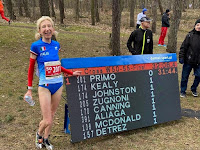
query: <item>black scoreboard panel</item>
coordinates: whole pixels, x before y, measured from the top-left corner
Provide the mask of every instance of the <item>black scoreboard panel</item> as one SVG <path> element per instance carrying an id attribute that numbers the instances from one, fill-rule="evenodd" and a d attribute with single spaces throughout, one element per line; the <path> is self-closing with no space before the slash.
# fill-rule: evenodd
<path id="1" fill-rule="evenodd" d="M 100 136 L 121 132 L 144 127 L 179 119 L 181 111 L 180 106 L 179 90 L 178 86 L 177 63 L 175 62 L 158 62 L 160 63 L 137 64 L 128 65 L 110 66 L 101 67 L 81 68 L 75 70 L 82 70 L 82 75 L 78 77 L 69 76 L 65 76 L 65 80 L 67 96 L 69 108 L 71 129 L 71 138 L 72 142 L 78 142 L 87 139 Z"/>

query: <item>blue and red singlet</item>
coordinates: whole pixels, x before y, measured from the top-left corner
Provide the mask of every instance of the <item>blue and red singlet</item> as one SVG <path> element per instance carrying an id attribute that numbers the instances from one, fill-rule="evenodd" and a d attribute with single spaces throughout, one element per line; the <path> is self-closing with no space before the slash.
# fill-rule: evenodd
<path id="1" fill-rule="evenodd" d="M 39 40 L 33 43 L 32 43 L 31 47 L 30 52 L 37 56 L 37 60 L 39 75 L 39 85 L 49 84 L 60 83 L 60 82 L 63 83 L 63 78 L 61 74 L 61 64 L 59 60 L 59 56 L 58 54 L 60 49 L 60 45 L 57 41 L 51 40 L 51 43 L 46 43 L 41 40 L 43 39 L 39 39 Z"/>

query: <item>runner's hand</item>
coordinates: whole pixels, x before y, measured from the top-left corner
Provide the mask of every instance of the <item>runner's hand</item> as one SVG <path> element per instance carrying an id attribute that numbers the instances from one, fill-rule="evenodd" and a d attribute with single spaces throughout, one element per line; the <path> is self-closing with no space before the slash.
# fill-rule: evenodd
<path id="1" fill-rule="evenodd" d="M 81 72 L 83 71 L 74 71 L 73 74 L 73 76 L 77 76 L 81 75 Z"/>
<path id="2" fill-rule="evenodd" d="M 28 89 L 28 90 L 24 96 L 24 101 L 25 99 L 26 96 L 30 96 L 32 99 L 32 90 Z"/>

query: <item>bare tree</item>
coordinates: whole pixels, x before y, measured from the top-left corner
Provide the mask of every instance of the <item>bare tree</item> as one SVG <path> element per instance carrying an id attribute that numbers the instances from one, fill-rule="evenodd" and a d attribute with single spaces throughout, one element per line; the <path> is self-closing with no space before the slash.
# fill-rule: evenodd
<path id="1" fill-rule="evenodd" d="M 96 22 L 100 22 L 99 9 L 99 0 L 95 0 L 95 14 Z"/>
<path id="2" fill-rule="evenodd" d="M 152 32 L 155 33 L 156 33 L 156 28 L 157 14 L 157 0 L 153 0 L 152 3 L 152 13 L 153 17 L 152 26 Z"/>
<path id="3" fill-rule="evenodd" d="M 121 18 L 120 15 L 121 12 L 120 7 L 120 0 L 112 0 L 112 34 L 111 41 L 112 53 L 113 57 L 114 55 L 118 56 L 121 55 L 120 48 L 120 21 L 121 23 L 120 18 Z"/>
<path id="4" fill-rule="evenodd" d="M 32 10 L 32 15 L 31 19 L 34 20 L 36 19 L 35 9 L 36 7 L 36 0 L 31 0 L 31 5 L 33 9 Z"/>
<path id="5" fill-rule="evenodd" d="M 28 5 L 28 0 L 23 0 L 23 3 L 25 12 L 25 16 L 30 18 L 31 14 L 30 16 L 30 10 L 28 9 L 30 9 Z"/>
<path id="6" fill-rule="evenodd" d="M 53 0 L 55 1 L 54 5 L 55 3 L 55 9 L 59 9 L 59 0 Z M 72 2 L 71 0 L 70 2 Z"/>
<path id="7" fill-rule="evenodd" d="M 80 17 L 83 16 L 83 11 L 82 13 L 83 9 L 83 0 L 80 0 L 79 3 L 80 13 Z"/>
<path id="8" fill-rule="evenodd" d="M 16 20 L 16 17 L 13 9 L 13 5 L 11 0 L 8 0 L 4 1 L 7 7 L 7 8 L 9 15 L 10 19 L 12 20 Z"/>
<path id="9" fill-rule="evenodd" d="M 195 2 L 196 1 L 192 0 L 192 8 L 195 9 Z"/>
<path id="10" fill-rule="evenodd" d="M 183 12 L 186 12 L 187 6 L 187 0 L 183 0 Z"/>
<path id="11" fill-rule="evenodd" d="M 79 21 L 80 16 L 79 12 L 80 14 L 79 7 L 79 0 L 76 0 L 74 1 L 75 5 L 74 7 L 75 11 L 75 20 L 78 21 Z"/>
<path id="12" fill-rule="evenodd" d="M 103 0 L 99 0 L 99 7 L 101 10 L 102 12 L 103 10 Z"/>
<path id="13" fill-rule="evenodd" d="M 91 12 L 91 8 L 90 3 L 91 0 L 84 0 L 83 3 L 82 10 L 89 13 Z"/>
<path id="14" fill-rule="evenodd" d="M 158 3 L 161 15 L 163 15 L 164 11 L 163 13 L 163 9 L 161 1 L 162 0 L 158 0 Z"/>
<path id="15" fill-rule="evenodd" d="M 92 25 L 95 25 L 95 0 L 91 0 L 91 17 Z"/>
<path id="16" fill-rule="evenodd" d="M 135 22 L 134 19 L 135 21 L 134 16 L 135 4 L 135 0 L 130 0 L 130 27 L 134 27 L 135 26 Z"/>
<path id="17" fill-rule="evenodd" d="M 121 15 L 124 8 L 124 4 L 125 4 L 124 0 L 120 0 L 120 22 L 121 20 Z"/>
<path id="18" fill-rule="evenodd" d="M 200 8 L 200 0 L 198 1 L 198 5 L 199 3 L 198 8 Z"/>
<path id="19" fill-rule="evenodd" d="M 169 0 L 168 3 L 167 7 L 168 5 L 168 9 L 170 9 L 171 11 L 172 7 L 172 0 Z M 183 1 L 184 1 L 185 0 L 183 0 Z"/>
<path id="20" fill-rule="evenodd" d="M 50 16 L 49 2 L 49 0 L 39 0 L 39 4 L 41 16 Z"/>
<path id="21" fill-rule="evenodd" d="M 59 0 L 59 4 L 60 16 L 60 23 L 63 24 L 64 24 L 64 20 L 63 22 L 65 16 L 64 15 L 64 0 Z"/>
<path id="22" fill-rule="evenodd" d="M 141 5 L 140 7 L 143 8 L 145 8 L 145 0 L 139 0 Z"/>
<path id="23" fill-rule="evenodd" d="M 52 0 L 50 0 L 51 10 L 51 16 L 56 18 L 54 7 L 54 1 Z"/>
<path id="24" fill-rule="evenodd" d="M 18 4 L 19 16 L 23 16 L 23 8 L 22 10 L 23 5 L 22 0 L 18 0 Z"/>
<path id="25" fill-rule="evenodd" d="M 181 17 L 182 13 L 182 0 L 174 0 L 173 3 L 173 15 L 171 17 L 171 24 L 168 36 L 168 43 L 166 51 L 170 53 L 176 53 L 177 45 L 177 35 L 179 27 Z"/>

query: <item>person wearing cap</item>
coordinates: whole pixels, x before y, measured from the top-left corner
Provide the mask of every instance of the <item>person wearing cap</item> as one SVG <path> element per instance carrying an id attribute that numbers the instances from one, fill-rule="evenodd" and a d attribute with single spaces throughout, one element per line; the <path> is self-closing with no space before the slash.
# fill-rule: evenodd
<path id="1" fill-rule="evenodd" d="M 147 28 L 150 28 L 150 21 L 151 21 L 148 17 L 144 17 L 140 19 L 141 23 L 140 27 L 132 32 L 127 42 L 127 47 L 128 49 L 131 53 L 133 55 L 152 54 L 153 54 L 153 36 L 152 31 Z"/>
<path id="2" fill-rule="evenodd" d="M 180 48 L 179 57 L 179 61 L 182 65 L 183 64 L 182 72 L 181 85 L 180 97 L 186 97 L 186 92 L 188 80 L 190 73 L 192 70 L 193 68 L 194 72 L 194 76 L 195 76 L 193 84 L 191 87 L 191 91 L 193 96 L 196 97 L 198 96 L 197 89 L 200 79 L 200 39 L 200 19 L 198 19 L 195 23 L 194 29 L 187 34 Z"/>
<path id="3" fill-rule="evenodd" d="M 147 9 L 145 8 L 144 8 L 141 13 L 140 12 L 137 16 L 137 22 L 136 29 L 140 27 L 139 26 L 141 25 L 140 19 L 141 21 L 141 18 L 146 17 L 146 13 Z"/>
<path id="4" fill-rule="evenodd" d="M 164 40 L 166 36 L 168 28 L 169 26 L 170 28 L 170 22 L 169 24 L 170 16 L 169 18 L 170 10 L 168 9 L 166 9 L 166 11 L 162 16 L 162 23 L 161 32 L 158 44 L 158 46 L 162 46 L 166 47 L 165 43 L 164 45 Z"/>

